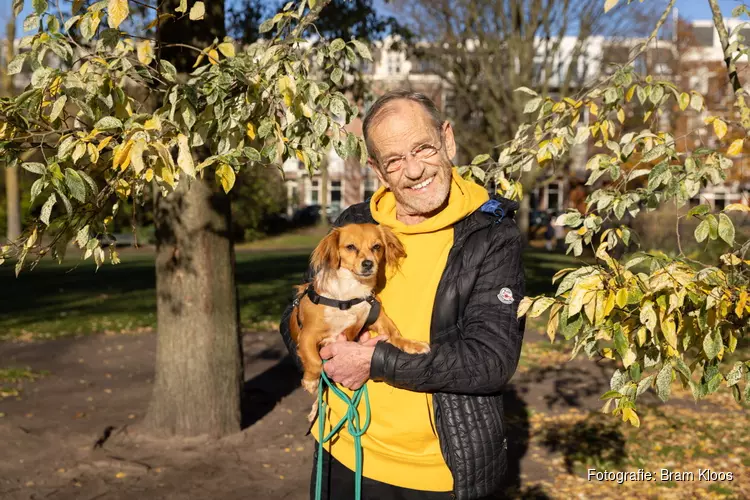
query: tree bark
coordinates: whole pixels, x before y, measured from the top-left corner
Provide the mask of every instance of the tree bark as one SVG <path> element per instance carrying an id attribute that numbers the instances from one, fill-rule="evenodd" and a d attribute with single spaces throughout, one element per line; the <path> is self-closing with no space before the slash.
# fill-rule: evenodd
<path id="1" fill-rule="evenodd" d="M 7 167 L 6 165 L 5 172 L 6 200 L 7 206 L 7 227 L 6 236 L 9 241 L 15 241 L 21 236 L 21 204 L 19 180 L 19 169 L 17 166 Z M 9 63 L 14 58 L 15 23 L 15 17 L 11 12 L 6 28 L 6 44 L 2 72 L 2 92 L 4 96 L 11 96 L 14 94 L 13 82 L 13 76 L 8 74 L 7 68 Z"/>
<path id="2" fill-rule="evenodd" d="M 206 181 L 194 180 L 189 187 L 183 181 L 177 190 L 166 197 L 159 197 L 156 212 L 157 257 L 156 262 L 158 336 L 155 383 L 146 421 L 147 428 L 158 434 L 189 436 L 206 434 L 216 437 L 240 431 L 240 401 L 242 378 L 242 365 L 235 281 L 233 248 L 230 236 L 229 202 L 227 197 L 219 194 Z"/>
<path id="3" fill-rule="evenodd" d="M 156 434 L 186 436 L 207 435 L 218 437 L 239 431 L 241 424 L 240 398 L 243 379 L 243 367 L 231 232 L 230 200 L 221 190 L 204 180 L 196 179 L 188 183 L 182 179 L 177 190 L 166 197 L 158 197 L 156 204 L 156 224 L 157 254 L 156 263 L 158 336 L 154 388 L 145 423 L 146 429 Z M 224 26 L 223 2 L 212 2 L 203 21 L 195 22 L 184 20 L 168 22 L 158 35 L 162 44 L 185 43 L 203 47 L 209 45 L 215 37 L 223 38 Z M 165 47 L 160 52 L 160 56 L 174 63 L 179 72 L 188 72 L 197 53 L 180 53 L 178 47 Z M 180 0 L 167 0 L 160 8 L 173 13 Z"/>

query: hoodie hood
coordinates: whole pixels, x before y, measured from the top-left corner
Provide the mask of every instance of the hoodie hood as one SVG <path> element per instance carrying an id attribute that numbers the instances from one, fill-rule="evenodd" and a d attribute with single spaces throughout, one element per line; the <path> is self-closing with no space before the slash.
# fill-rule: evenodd
<path id="1" fill-rule="evenodd" d="M 475 211 L 489 200 L 489 196 L 485 188 L 471 181 L 466 180 L 459 176 L 455 168 L 451 168 L 451 184 L 448 203 L 445 208 L 433 216 L 417 224 L 407 225 L 397 219 L 396 212 L 396 200 L 394 195 L 386 186 L 381 186 L 372 197 L 370 201 L 370 208 L 374 220 L 390 228 L 396 233 L 405 234 L 415 234 L 435 232 L 449 227 Z"/>

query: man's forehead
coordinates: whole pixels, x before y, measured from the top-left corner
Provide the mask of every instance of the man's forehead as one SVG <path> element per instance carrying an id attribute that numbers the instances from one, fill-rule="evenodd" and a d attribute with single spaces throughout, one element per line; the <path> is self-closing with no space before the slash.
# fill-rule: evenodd
<path id="1" fill-rule="evenodd" d="M 433 139 L 436 132 L 428 114 L 419 104 L 406 101 L 396 101 L 383 108 L 372 127 L 371 132 L 372 142 L 380 154 L 387 154 L 389 149 L 399 149 L 405 146 L 413 146 L 422 141 Z"/>

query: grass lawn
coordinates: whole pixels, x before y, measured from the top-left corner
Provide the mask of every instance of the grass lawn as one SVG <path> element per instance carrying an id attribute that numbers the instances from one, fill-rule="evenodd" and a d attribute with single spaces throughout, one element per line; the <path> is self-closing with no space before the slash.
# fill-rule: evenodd
<path id="1" fill-rule="evenodd" d="M 7 263 L 0 267 L 0 340 L 20 337 L 41 339 L 100 332 L 117 333 L 135 332 L 156 327 L 155 292 L 155 277 L 152 253 L 146 250 L 122 252 L 120 265 L 104 265 L 97 272 L 92 261 L 80 262 L 71 257 L 60 265 L 48 258 L 32 271 L 24 271 L 18 279 L 14 278 L 13 266 Z M 290 299 L 293 285 L 301 281 L 311 250 L 321 237 L 319 228 L 287 234 L 238 247 L 236 274 L 241 307 L 241 319 L 244 329 L 256 330 L 275 328 L 283 309 Z M 550 277 L 559 269 L 576 265 L 575 258 L 530 249 L 525 256 L 528 293 L 535 294 L 551 291 Z"/>

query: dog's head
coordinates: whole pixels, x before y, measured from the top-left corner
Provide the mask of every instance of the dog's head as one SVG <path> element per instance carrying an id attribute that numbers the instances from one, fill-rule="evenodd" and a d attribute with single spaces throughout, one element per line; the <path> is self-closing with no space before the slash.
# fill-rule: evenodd
<path id="1" fill-rule="evenodd" d="M 403 246 L 394 233 L 386 227 L 373 224 L 349 224 L 332 230 L 319 244 L 314 251 L 311 259 L 311 263 L 316 272 L 334 270 L 342 268 L 349 270 L 362 282 L 375 283 L 387 266 L 397 267 L 400 261 L 406 254 Z"/>

